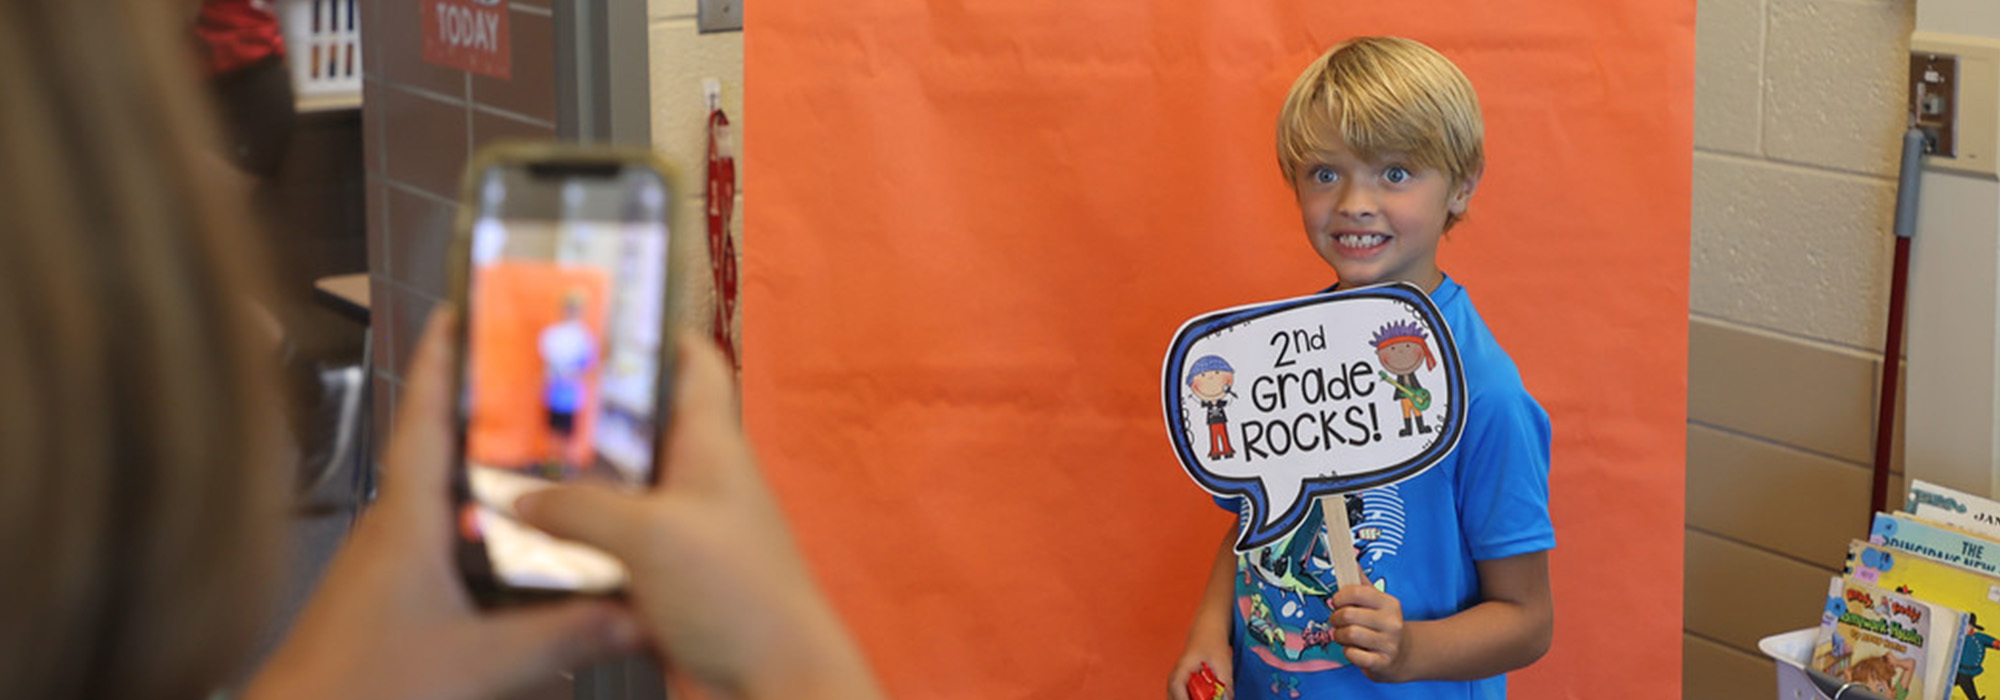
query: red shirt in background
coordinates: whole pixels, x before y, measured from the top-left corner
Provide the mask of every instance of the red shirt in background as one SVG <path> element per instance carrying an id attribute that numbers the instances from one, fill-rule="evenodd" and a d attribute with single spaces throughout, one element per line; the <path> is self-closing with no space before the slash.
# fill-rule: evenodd
<path id="1" fill-rule="evenodd" d="M 273 56 L 283 56 L 285 52 L 283 37 L 277 18 L 271 9 L 269 0 L 204 0 L 196 25 L 196 33 L 208 49 L 206 67 L 211 74 L 226 74 Z"/>

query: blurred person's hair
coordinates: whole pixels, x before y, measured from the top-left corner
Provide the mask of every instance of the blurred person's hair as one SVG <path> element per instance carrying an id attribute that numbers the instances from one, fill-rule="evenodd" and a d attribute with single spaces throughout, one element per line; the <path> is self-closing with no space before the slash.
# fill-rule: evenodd
<path id="1" fill-rule="evenodd" d="M 213 128 L 199 94 L 185 36 L 191 0 L 8 0 L 0 3 L 0 698 L 200 698 L 242 667 L 268 605 L 281 551 L 286 470 L 272 463 L 275 398 L 244 305 L 263 274 L 239 192 L 216 186 L 199 153 Z"/>

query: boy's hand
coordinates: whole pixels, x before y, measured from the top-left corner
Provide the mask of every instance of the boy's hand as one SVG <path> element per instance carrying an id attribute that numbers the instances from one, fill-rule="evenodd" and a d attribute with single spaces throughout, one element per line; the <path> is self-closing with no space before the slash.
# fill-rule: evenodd
<path id="1" fill-rule="evenodd" d="M 1405 663 L 1405 621 L 1399 600 L 1371 585 L 1357 584 L 1343 587 L 1330 599 L 1334 609 L 1331 619 L 1336 641 L 1343 646 L 1348 660 L 1372 680 L 1380 682 L 1402 682 Z"/>
<path id="2" fill-rule="evenodd" d="M 1223 532 L 1211 563 L 1209 579 L 1191 625 L 1185 650 L 1169 676 L 1168 693 L 1169 700 L 1189 700 L 1188 682 L 1205 664 L 1225 686 L 1224 697 L 1233 697 L 1233 652 L 1230 640 L 1235 611 L 1234 595 L 1238 558 L 1233 546 L 1236 535 L 1235 523 L 1231 522 Z"/>
<path id="3" fill-rule="evenodd" d="M 1169 680 L 1169 700 L 1193 700 L 1188 696 L 1187 685 L 1191 678 L 1198 673 L 1204 662 L 1220 681 L 1226 685 L 1233 684 L 1233 668 L 1231 662 L 1231 650 L 1226 642 L 1218 648 L 1188 648 L 1177 663 Z M 1222 697 L 1233 697 L 1233 687 L 1229 687 Z"/>

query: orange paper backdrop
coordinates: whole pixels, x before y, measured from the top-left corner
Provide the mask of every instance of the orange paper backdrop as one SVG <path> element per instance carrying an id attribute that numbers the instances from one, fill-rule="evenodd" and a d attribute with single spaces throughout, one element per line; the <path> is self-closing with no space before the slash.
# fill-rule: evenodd
<path id="1" fill-rule="evenodd" d="M 1487 118 L 1489 168 L 1468 220 L 1444 245 L 1443 266 L 1464 284 L 1554 420 L 1553 512 L 1559 544 L 1551 557 L 1559 627 L 1551 654 L 1513 679 L 1515 698 L 1679 698 L 1680 677 L 1684 427 L 1694 0 L 1356 2 L 767 0 L 749 5 L 746 38 L 746 182 L 744 380 L 746 420 L 816 569 L 894 693 L 909 698 L 1161 698 L 1216 546 L 1229 520 L 1175 465 L 1159 408 L 1160 359 L 1178 323 L 1205 310 L 1311 292 L 1332 279 L 1307 244 L 1273 154 L 1273 122 L 1288 84 L 1324 47 L 1353 34 L 1402 34 L 1433 44 L 1462 66 L 1479 89 Z"/>
<path id="2" fill-rule="evenodd" d="M 470 365 L 474 405 L 468 429 L 467 451 L 471 461 L 495 467 L 521 467 L 541 462 L 548 456 L 550 432 L 545 405 L 545 366 L 539 350 L 540 333 L 561 320 L 563 299 L 571 290 L 584 292 L 582 319 L 597 339 L 604 339 L 603 316 L 610 281 L 602 270 L 527 263 L 496 263 L 480 267 L 471 305 L 479 314 L 468 328 L 471 357 L 476 358 Z M 572 463 L 588 464 L 597 409 L 595 397 L 599 369 L 593 368 L 586 375 L 587 397 L 575 420 Z"/>

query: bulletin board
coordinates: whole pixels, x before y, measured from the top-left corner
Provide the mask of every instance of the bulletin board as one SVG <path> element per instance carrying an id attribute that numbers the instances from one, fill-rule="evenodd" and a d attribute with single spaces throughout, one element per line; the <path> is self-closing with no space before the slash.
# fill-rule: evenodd
<path id="1" fill-rule="evenodd" d="M 1464 286 L 1554 422 L 1552 505 L 1559 547 L 1551 553 L 1558 626 L 1551 654 L 1511 680 L 1516 698 L 1679 698 L 1694 0 L 1562 0 L 1525 5 L 1465 0 L 1414 3 L 936 0 L 763 1 L 746 8 L 743 414 L 815 571 L 896 696 L 919 698 L 1161 697 L 1217 546 L 1232 520 L 1178 469 L 1160 420 L 1159 359 L 1179 323 L 1203 311 L 1313 292 L 1333 277 L 1309 247 L 1274 155 L 1274 122 L 1286 88 L 1322 49 L 1353 34 L 1396 34 L 1430 43 L 1462 67 L 1478 89 L 1486 115 L 1488 170 L 1467 218 L 1442 245 L 1442 267 Z"/>

